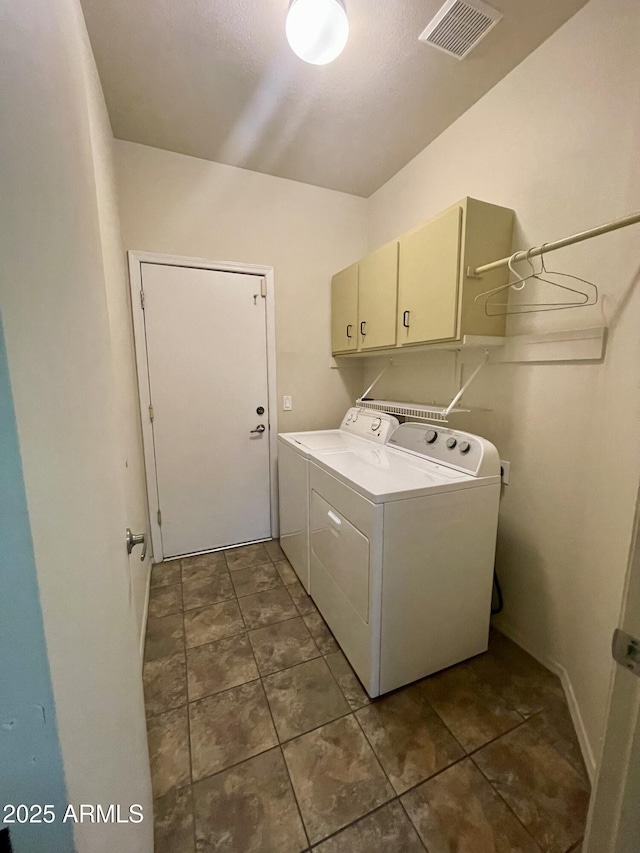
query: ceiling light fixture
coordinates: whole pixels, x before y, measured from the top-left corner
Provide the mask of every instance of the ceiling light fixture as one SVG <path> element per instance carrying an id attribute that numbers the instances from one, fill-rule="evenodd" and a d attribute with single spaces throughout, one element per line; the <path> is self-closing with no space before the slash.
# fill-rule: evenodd
<path id="1" fill-rule="evenodd" d="M 286 22 L 286 35 L 292 49 L 297 56 L 309 63 L 317 65 L 324 65 L 336 59 L 345 47 L 349 33 L 349 24 L 343 0 L 291 0 Z"/>

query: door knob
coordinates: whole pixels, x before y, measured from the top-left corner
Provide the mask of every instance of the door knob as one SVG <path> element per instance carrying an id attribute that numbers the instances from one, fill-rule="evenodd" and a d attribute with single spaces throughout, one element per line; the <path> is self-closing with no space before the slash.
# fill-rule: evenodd
<path id="1" fill-rule="evenodd" d="M 265 432 L 266 428 L 263 424 L 259 424 L 256 428 L 250 431 L 251 434 L 256 433 L 261 434 Z"/>
<path id="2" fill-rule="evenodd" d="M 130 556 L 134 547 L 141 544 L 143 545 L 143 550 L 140 558 L 143 562 L 146 557 L 146 536 L 144 533 L 138 534 L 133 534 L 130 528 L 126 528 L 126 542 L 127 552 Z"/>

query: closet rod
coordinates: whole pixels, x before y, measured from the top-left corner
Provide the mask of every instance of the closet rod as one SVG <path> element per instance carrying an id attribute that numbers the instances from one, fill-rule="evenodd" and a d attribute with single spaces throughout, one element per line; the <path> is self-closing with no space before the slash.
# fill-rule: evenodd
<path id="1" fill-rule="evenodd" d="M 627 216 L 563 239 L 547 243 L 542 246 L 536 247 L 526 251 L 521 251 L 512 256 L 481 265 L 468 273 L 473 276 L 479 276 L 490 271 L 508 265 L 510 260 L 513 263 L 544 254 L 607 233 L 626 227 L 633 224 L 640 223 L 640 211 Z"/>

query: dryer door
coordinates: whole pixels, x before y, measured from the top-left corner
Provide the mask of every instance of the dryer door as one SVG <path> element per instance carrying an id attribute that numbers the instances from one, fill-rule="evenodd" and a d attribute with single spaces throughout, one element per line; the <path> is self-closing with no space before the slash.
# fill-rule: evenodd
<path id="1" fill-rule="evenodd" d="M 373 611 L 370 602 L 370 541 L 342 514 L 312 488 L 310 506 L 310 571 L 311 595 L 350 663 L 370 696 L 379 695 L 379 621 L 371 618 Z M 346 491 L 346 486 L 338 485 Z"/>
<path id="2" fill-rule="evenodd" d="M 364 623 L 369 623 L 369 540 L 342 515 L 313 489 L 311 501 L 311 546 L 316 559 L 331 578 Z"/>

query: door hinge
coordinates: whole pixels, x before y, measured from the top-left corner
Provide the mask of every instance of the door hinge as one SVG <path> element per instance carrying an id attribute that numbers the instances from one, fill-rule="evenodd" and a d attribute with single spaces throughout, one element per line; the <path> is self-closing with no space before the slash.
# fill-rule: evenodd
<path id="1" fill-rule="evenodd" d="M 612 654 L 615 661 L 622 666 L 631 671 L 635 675 L 640 676 L 640 640 L 620 629 L 614 631 L 612 642 Z"/>
<path id="2" fill-rule="evenodd" d="M 266 282 L 264 278 L 261 278 L 261 296 L 262 298 L 266 298 L 267 293 L 266 292 Z"/>
<path id="3" fill-rule="evenodd" d="M 157 522 L 159 526 L 162 526 L 162 518 L 161 511 L 162 510 L 158 509 L 157 514 Z"/>
<path id="4" fill-rule="evenodd" d="M 150 421 L 153 422 L 154 420 L 154 409 L 152 405 L 149 405 L 149 413 Z"/>
<path id="5" fill-rule="evenodd" d="M 144 292 L 141 288 L 140 293 L 140 300 L 142 309 L 146 308 L 145 307 L 145 299 Z"/>

